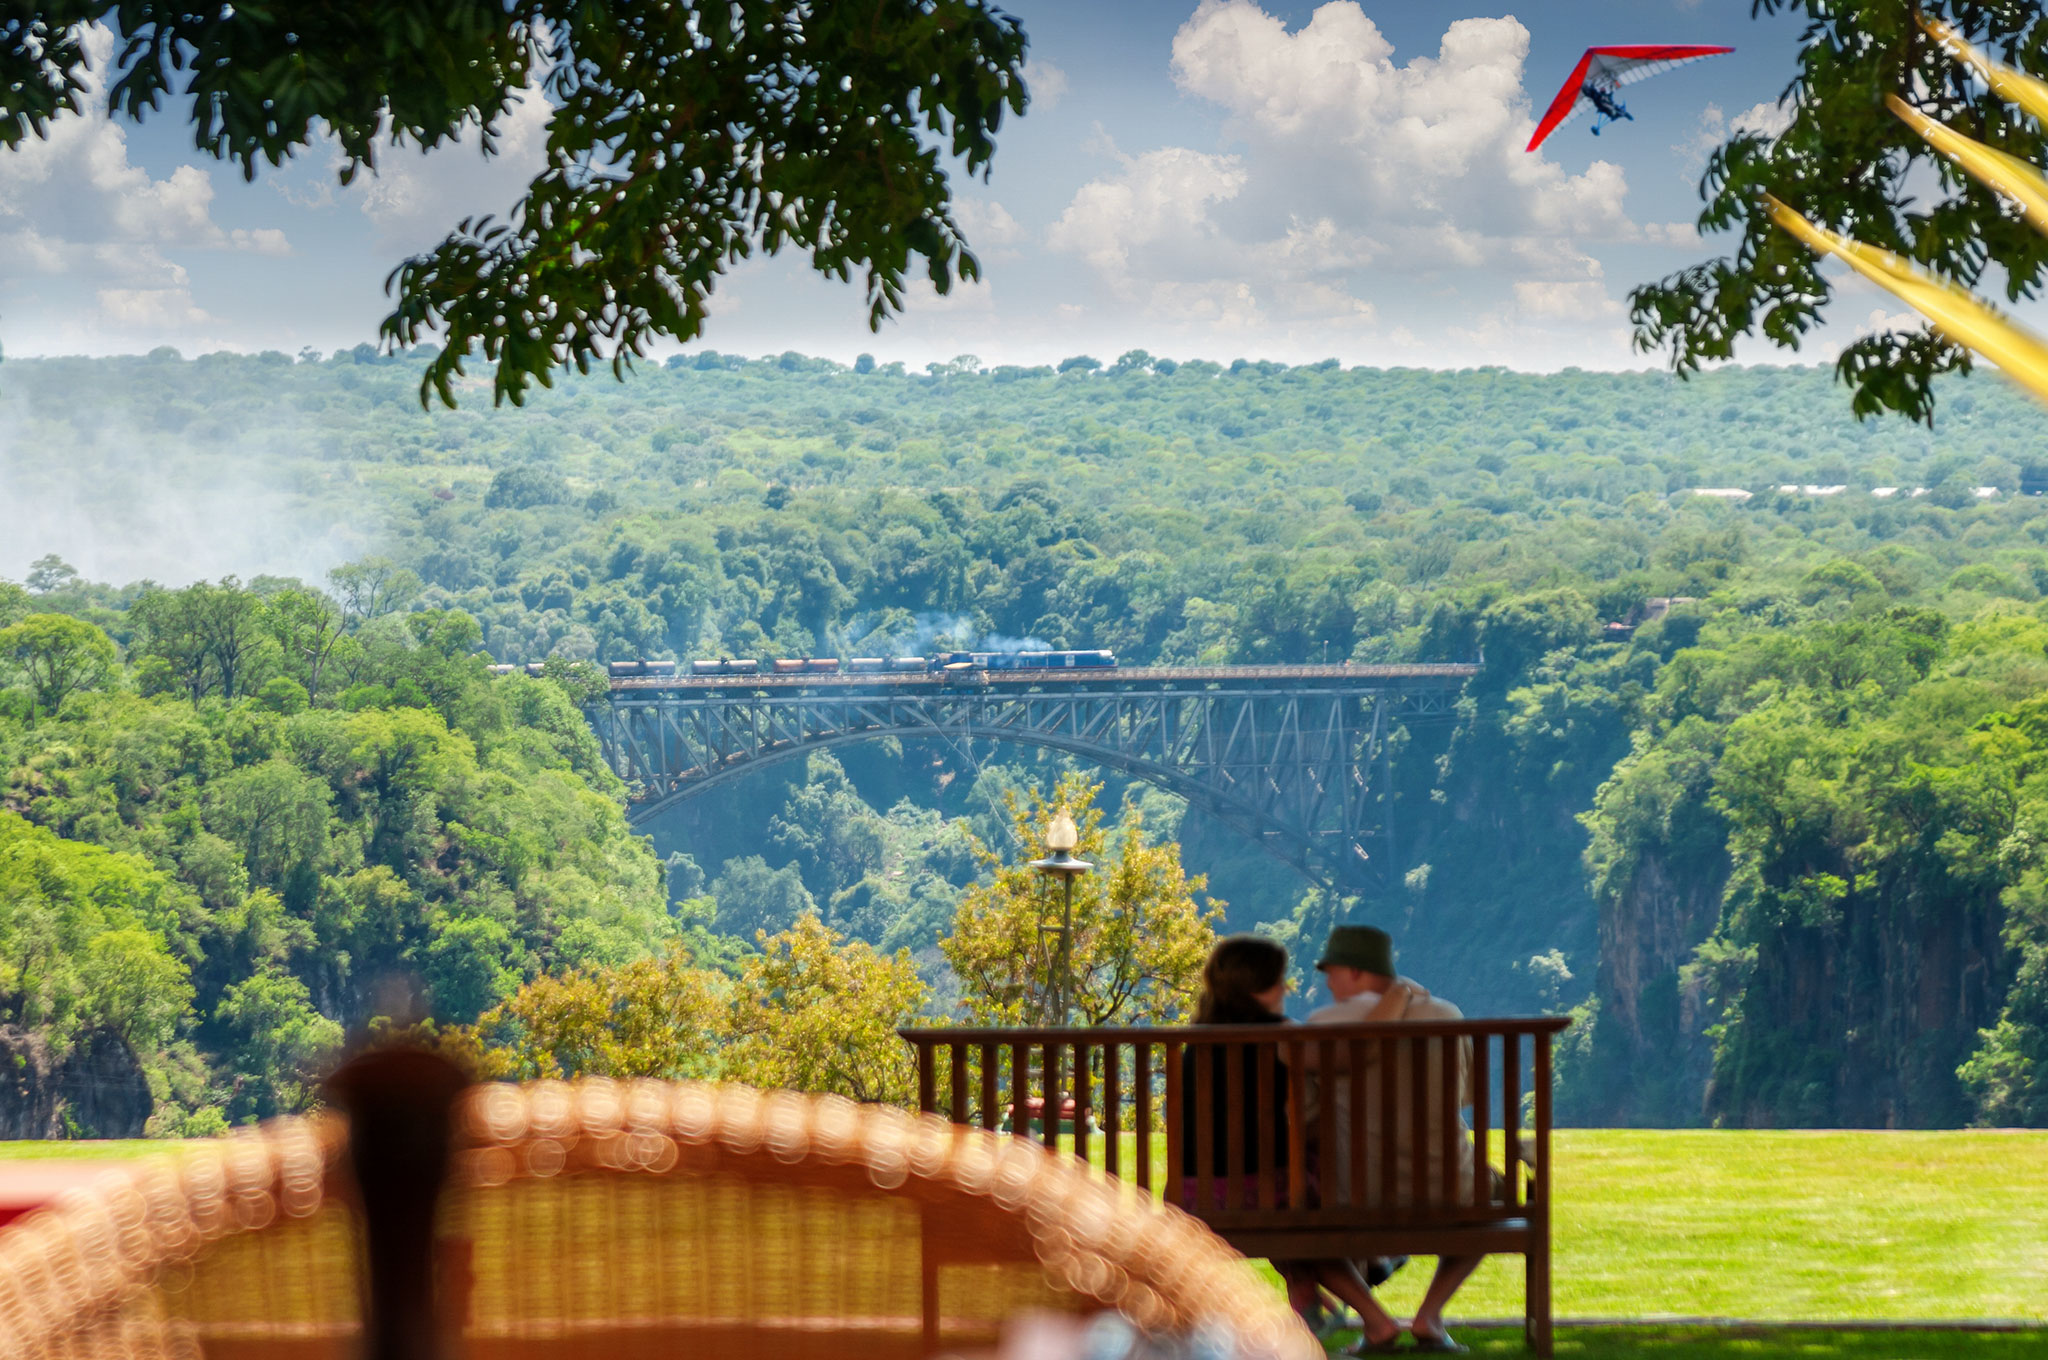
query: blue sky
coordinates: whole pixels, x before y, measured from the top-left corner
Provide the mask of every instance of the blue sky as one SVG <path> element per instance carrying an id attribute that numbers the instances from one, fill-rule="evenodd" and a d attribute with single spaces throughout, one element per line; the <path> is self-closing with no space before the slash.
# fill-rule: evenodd
<path id="1" fill-rule="evenodd" d="M 986 362 L 1034 362 L 1141 347 L 1172 357 L 1257 357 L 1416 366 L 1633 367 L 1623 303 L 1630 286 L 1712 253 L 1690 232 L 1703 153 L 1738 120 L 1767 124 L 1792 66 L 1797 27 L 1783 19 L 1751 20 L 1747 0 L 1587 0 L 1502 6 L 1381 0 L 1313 5 L 1264 0 L 1016 0 L 1033 45 L 1034 109 L 1004 130 L 992 181 L 961 186 L 961 217 L 987 268 L 987 284 L 943 299 L 914 294 L 909 315 L 871 336 L 857 290 L 813 278 L 798 257 L 745 264 L 726 283 L 703 345 L 755 355 L 791 348 L 848 360 L 862 350 L 915 364 L 972 353 Z M 0 345 L 10 354 L 338 348 L 373 338 L 389 270 L 466 215 L 503 208 L 535 163 L 547 111 L 534 100 L 509 125 L 501 160 L 485 164 L 472 148 L 388 155 L 377 179 L 343 191 L 324 147 L 253 183 L 191 152 L 180 108 L 137 128 L 88 115 L 60 123 L 47 143 L 0 155 Z M 1637 119 L 1593 138 L 1580 119 L 1533 156 L 1521 152 L 1534 118 L 1588 44 L 1622 42 L 1728 42 L 1737 54 L 1678 70 L 1624 92 Z M 1885 320 L 1883 299 L 1857 293 L 1834 335 Z"/>

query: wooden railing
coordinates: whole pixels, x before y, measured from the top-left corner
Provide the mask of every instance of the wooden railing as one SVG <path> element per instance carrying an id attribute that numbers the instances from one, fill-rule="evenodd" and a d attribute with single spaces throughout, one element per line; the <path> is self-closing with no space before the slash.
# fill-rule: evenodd
<path id="1" fill-rule="evenodd" d="M 1552 1037 L 1569 1023 L 1561 1017 L 1391 1024 L 1210 1026 L 1067 1029 L 925 1028 L 900 1032 L 917 1052 L 920 1108 L 969 1124 L 1032 1138 L 1092 1161 L 1147 1190 L 1173 1188 L 1170 1199 L 1190 1199 L 1218 1229 L 1284 1222 L 1299 1226 L 1500 1221 L 1520 1217 L 1548 1196 Z M 1154 1158 L 1153 1132 L 1165 1134 L 1165 1167 Z M 1474 1172 L 1495 1163 L 1498 1177 Z M 1284 1145 L 1284 1158 L 1263 1152 Z M 1137 1134 L 1129 1149 L 1119 1134 Z"/>

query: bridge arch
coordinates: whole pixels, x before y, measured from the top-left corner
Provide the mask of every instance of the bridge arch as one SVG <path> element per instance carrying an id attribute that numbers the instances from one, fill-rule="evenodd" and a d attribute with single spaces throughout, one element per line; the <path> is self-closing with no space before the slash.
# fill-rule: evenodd
<path id="1" fill-rule="evenodd" d="M 956 737 L 1029 745 L 1068 752 L 1175 794 L 1248 839 L 1310 881 L 1329 890 L 1356 889 L 1369 861 L 1363 847 L 1358 848 L 1359 873 L 1348 878 L 1322 863 L 1322 851 L 1305 836 L 1255 808 L 1223 795 L 1184 773 L 1144 760 L 1131 758 L 1079 742 L 1025 734 L 970 728 L 952 732 L 925 730 L 868 731 L 833 734 L 759 753 L 655 798 L 636 800 L 629 808 L 629 820 L 637 826 L 718 787 L 818 751 L 888 739 L 952 742 Z"/>
<path id="2" fill-rule="evenodd" d="M 809 675 L 615 681 L 610 701 L 589 710 L 608 763 L 636 791 L 632 817 L 637 823 L 750 772 L 808 753 L 883 738 L 1008 742 L 1065 751 L 1174 793 L 1317 882 L 1339 891 L 1370 889 L 1394 855 L 1369 860 L 1366 842 L 1392 840 L 1382 796 L 1391 723 L 1450 714 L 1473 665 L 1357 666 L 1116 669 L 1062 676 L 993 673 L 968 677 Z"/>

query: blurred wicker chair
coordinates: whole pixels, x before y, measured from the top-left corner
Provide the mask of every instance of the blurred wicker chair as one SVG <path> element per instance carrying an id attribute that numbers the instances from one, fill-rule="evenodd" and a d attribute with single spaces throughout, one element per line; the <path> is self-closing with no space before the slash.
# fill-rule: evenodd
<path id="1" fill-rule="evenodd" d="M 1322 1354 L 1279 1297 L 1198 1222 L 1030 1143 L 836 1099 L 692 1084 L 587 1082 L 473 1086 L 453 1105 L 452 1162 L 432 1247 L 445 1343 L 420 1350 L 475 1360 L 724 1360 L 818 1348 L 838 1360 L 991 1352 L 1006 1321 L 1040 1309 L 1069 1315 L 1114 1310 L 1153 1337 L 1200 1337 L 1202 1355 L 1282 1360 Z M 0 1356 L 7 1360 L 336 1360 L 362 1351 L 363 1313 L 355 1283 L 364 1235 L 339 1116 L 283 1121 L 144 1164 L 0 1231 Z"/>

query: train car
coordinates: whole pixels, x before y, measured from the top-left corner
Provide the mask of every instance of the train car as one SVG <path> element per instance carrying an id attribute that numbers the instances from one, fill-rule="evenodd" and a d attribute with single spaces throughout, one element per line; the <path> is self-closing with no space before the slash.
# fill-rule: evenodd
<path id="1" fill-rule="evenodd" d="M 494 664 L 487 666 L 487 673 L 494 675 L 510 675 L 521 669 L 517 664 Z"/>
<path id="2" fill-rule="evenodd" d="M 884 672 L 888 667 L 887 660 L 879 657 L 855 657 L 848 660 L 846 670 L 851 674 L 870 674 Z"/>
<path id="3" fill-rule="evenodd" d="M 545 662 L 530 662 L 525 664 L 524 671 L 529 676 L 538 678 L 543 676 L 545 672 Z"/>
<path id="4" fill-rule="evenodd" d="M 839 661 L 835 656 L 826 658 L 809 658 L 804 661 L 803 668 L 806 674 L 836 674 L 839 670 Z"/>
<path id="5" fill-rule="evenodd" d="M 771 663 L 772 671 L 777 674 L 794 674 L 802 671 L 805 664 L 803 660 L 791 658 L 778 658 Z"/>
<path id="6" fill-rule="evenodd" d="M 760 663 L 754 659 L 740 659 L 723 658 L 716 660 L 698 660 L 691 662 L 690 673 L 694 676 L 748 675 L 760 673 Z"/>
<path id="7" fill-rule="evenodd" d="M 647 660 L 627 661 L 615 661 L 607 663 L 608 673 L 615 678 L 659 676 L 670 676 L 676 673 L 675 661 Z"/>
<path id="8" fill-rule="evenodd" d="M 927 668 L 927 659 L 921 656 L 899 656 L 888 659 L 885 670 L 894 673 L 924 672 Z"/>
<path id="9" fill-rule="evenodd" d="M 1117 664 L 1114 652 L 1106 650 L 1041 650 L 1024 652 L 950 652 L 932 658 L 928 664 L 932 672 L 955 674 L 976 671 L 1000 672 L 1114 668 Z"/>

